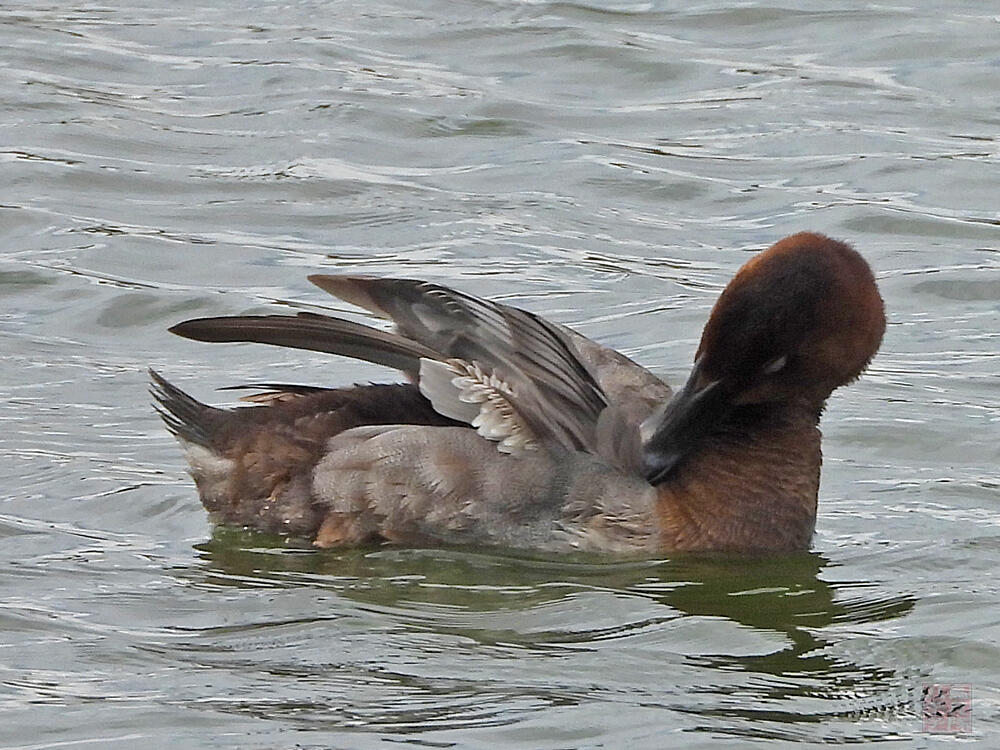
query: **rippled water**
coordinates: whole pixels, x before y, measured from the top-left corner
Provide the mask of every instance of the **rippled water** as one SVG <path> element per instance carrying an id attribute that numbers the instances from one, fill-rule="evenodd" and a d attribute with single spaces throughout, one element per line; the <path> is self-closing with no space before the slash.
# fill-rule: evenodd
<path id="1" fill-rule="evenodd" d="M 345 748 L 640 748 L 859 743 L 922 747 L 963 737 L 925 734 L 918 697 L 926 684 L 972 685 L 972 739 L 985 748 L 1000 744 L 1000 464 L 999 15 L 991 2 L 766 4 L 605 2 L 145 2 L 67 7 L 15 0 L 0 6 L 0 336 L 0 479 L 0 699 L 2 747 Z M 528 306 L 614 345 L 676 380 L 683 376 L 711 302 L 748 253 L 807 227 L 855 242 L 877 269 L 891 324 L 869 376 L 832 398 L 824 424 L 826 460 L 814 553 L 770 561 L 689 558 L 641 563 L 531 560 L 484 552 L 392 550 L 312 553 L 263 536 L 209 528 L 176 446 L 157 422 L 144 387 L 150 364 L 204 399 L 225 402 L 211 386 L 272 379 L 329 384 L 387 376 L 373 367 L 263 347 L 208 347 L 168 336 L 166 326 L 190 315 L 334 306 L 304 275 L 320 269 L 423 276 Z"/>

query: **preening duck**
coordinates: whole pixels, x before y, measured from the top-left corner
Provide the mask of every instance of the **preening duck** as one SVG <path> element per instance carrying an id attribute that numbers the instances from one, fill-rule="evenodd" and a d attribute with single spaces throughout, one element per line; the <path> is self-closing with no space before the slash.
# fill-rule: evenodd
<path id="1" fill-rule="evenodd" d="M 624 355 L 527 311 L 427 282 L 354 276 L 311 275 L 319 288 L 396 324 L 391 332 L 316 313 L 204 318 L 181 322 L 170 331 L 198 341 L 263 343 L 353 357 L 402 371 L 407 383 L 334 388 L 260 385 L 249 406 L 225 410 L 200 403 L 154 372 L 152 390 L 166 425 L 181 441 L 202 501 L 215 521 L 308 538 L 321 547 L 390 543 L 409 546 L 476 545 L 553 552 L 577 550 L 612 554 L 649 555 L 675 551 L 779 552 L 808 549 L 815 525 L 821 458 L 820 416 L 831 391 L 858 378 L 878 350 L 885 327 L 884 306 L 868 263 L 848 245 L 820 234 L 801 233 L 783 239 L 745 264 L 721 294 L 705 326 L 690 375 L 678 392 Z"/>

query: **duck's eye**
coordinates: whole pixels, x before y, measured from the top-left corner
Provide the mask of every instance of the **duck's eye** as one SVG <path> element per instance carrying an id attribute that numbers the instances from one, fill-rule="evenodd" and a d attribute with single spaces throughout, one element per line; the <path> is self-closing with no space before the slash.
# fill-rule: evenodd
<path id="1" fill-rule="evenodd" d="M 762 373 L 769 375 L 774 374 L 784 369 L 788 361 L 787 355 L 782 355 L 766 363 L 762 369 Z"/>

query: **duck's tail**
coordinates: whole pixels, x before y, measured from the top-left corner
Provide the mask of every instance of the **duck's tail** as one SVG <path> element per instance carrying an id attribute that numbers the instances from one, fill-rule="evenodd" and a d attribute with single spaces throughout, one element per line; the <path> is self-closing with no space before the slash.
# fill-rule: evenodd
<path id="1" fill-rule="evenodd" d="M 226 413 L 224 410 L 209 406 L 198 401 L 169 382 L 153 369 L 148 370 L 151 381 L 150 392 L 156 402 L 155 408 L 169 431 L 181 440 L 208 448 L 212 447 L 215 428 Z"/>

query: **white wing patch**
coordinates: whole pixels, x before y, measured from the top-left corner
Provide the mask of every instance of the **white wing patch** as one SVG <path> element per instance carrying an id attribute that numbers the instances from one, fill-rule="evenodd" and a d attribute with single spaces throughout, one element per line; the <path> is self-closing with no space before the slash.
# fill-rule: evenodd
<path id="1" fill-rule="evenodd" d="M 464 422 L 476 428 L 479 435 L 498 444 L 499 452 L 516 454 L 522 451 L 537 449 L 537 444 L 531 431 L 511 404 L 516 395 L 510 385 L 491 372 L 486 372 L 478 363 L 455 359 L 441 361 L 422 358 L 420 362 L 419 391 L 429 400 L 436 411 L 444 416 Z"/>

